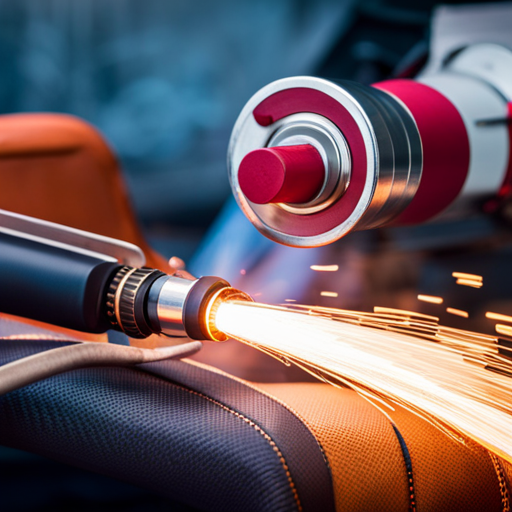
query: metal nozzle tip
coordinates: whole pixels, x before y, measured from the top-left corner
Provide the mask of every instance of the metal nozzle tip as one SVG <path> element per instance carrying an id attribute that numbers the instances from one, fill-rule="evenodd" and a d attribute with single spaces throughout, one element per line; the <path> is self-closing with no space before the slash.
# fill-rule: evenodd
<path id="1" fill-rule="evenodd" d="M 211 340 L 219 342 L 225 341 L 229 338 L 226 334 L 217 329 L 216 324 L 216 315 L 219 308 L 222 303 L 228 301 L 248 301 L 253 302 L 253 299 L 247 294 L 241 291 L 231 287 L 224 287 L 211 296 L 206 308 L 205 313 L 206 320 L 205 324 L 206 330 Z"/>

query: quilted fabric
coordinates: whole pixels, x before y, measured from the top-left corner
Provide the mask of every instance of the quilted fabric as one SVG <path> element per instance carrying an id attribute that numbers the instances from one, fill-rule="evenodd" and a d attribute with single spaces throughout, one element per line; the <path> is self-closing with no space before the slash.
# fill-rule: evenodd
<path id="1" fill-rule="evenodd" d="M 294 460 L 291 464 L 281 447 L 277 425 L 284 424 L 280 409 L 290 416 L 289 411 L 275 401 L 276 409 L 267 404 L 266 415 L 271 417 L 267 422 L 245 415 L 242 403 L 237 409 L 190 387 L 150 375 L 137 369 L 117 368 L 99 368 L 67 372 L 0 397 L 0 443 L 30 451 L 106 475 L 113 476 L 162 493 L 177 501 L 204 511 L 262 511 L 333 510 L 332 487 L 328 470 L 328 481 L 315 489 L 328 488 L 327 497 L 309 492 L 317 501 L 301 502 L 301 494 L 309 495 L 295 480 L 295 475 L 301 471 Z M 0 362 L 4 364 L 37 351 L 62 346 L 62 342 L 23 340 L 2 340 L 0 347 Z M 309 442 L 326 468 L 326 463 L 315 439 L 306 428 L 295 440 L 305 468 L 310 464 Z M 310 473 L 313 482 L 320 483 L 317 477 Z"/>

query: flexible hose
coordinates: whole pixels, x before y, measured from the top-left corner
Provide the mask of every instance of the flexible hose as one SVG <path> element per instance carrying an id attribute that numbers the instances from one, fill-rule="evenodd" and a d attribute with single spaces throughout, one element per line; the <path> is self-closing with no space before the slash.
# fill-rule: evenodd
<path id="1" fill-rule="evenodd" d="M 145 349 L 100 343 L 88 342 L 80 343 L 51 350 L 29 356 L 0 367 L 0 395 L 2 395 L 57 374 L 76 369 L 101 366 L 130 366 L 138 364 L 187 357 L 201 349 L 202 343 L 198 341 L 194 341 L 184 344 L 156 349 Z"/>

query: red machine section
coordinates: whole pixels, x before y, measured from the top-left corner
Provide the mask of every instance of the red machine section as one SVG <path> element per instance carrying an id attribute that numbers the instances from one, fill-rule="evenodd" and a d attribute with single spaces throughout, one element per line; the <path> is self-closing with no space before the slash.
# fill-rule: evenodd
<path id="1" fill-rule="evenodd" d="M 428 86 L 411 80 L 399 79 L 379 83 L 372 86 L 392 94 L 402 101 L 414 117 L 421 139 L 423 151 L 423 170 L 418 190 L 408 207 L 395 219 L 394 224 L 414 224 L 423 222 L 437 215 L 451 204 L 458 196 L 467 177 L 470 161 L 470 147 L 466 128 L 460 114 L 454 105 L 443 94 Z"/>
<path id="2" fill-rule="evenodd" d="M 310 144 L 303 145 L 263 148 L 252 151 L 245 156 L 240 165 L 238 177 L 241 189 L 246 197 L 251 201 L 257 204 L 278 203 L 306 203 L 314 198 L 320 190 L 325 178 L 325 172 L 324 163 L 318 151 Z"/>
<path id="3" fill-rule="evenodd" d="M 318 90 L 307 88 L 291 88 L 273 94 L 262 101 L 253 111 L 254 118 L 261 126 L 267 126 L 285 117 L 298 113 L 308 112 L 323 116 L 330 120 L 341 130 L 347 141 L 351 154 L 352 159 L 351 180 L 343 196 L 329 208 L 309 215 L 299 215 L 283 211 L 279 218 L 271 219 L 267 222 L 272 228 L 296 236 L 315 236 L 335 228 L 350 217 L 362 196 L 367 176 L 367 165 L 366 150 L 363 138 L 357 123 L 347 109 L 332 97 Z"/>
<path id="4" fill-rule="evenodd" d="M 499 201 L 508 198 L 512 195 L 512 102 L 508 102 L 507 105 L 508 134 L 509 142 L 509 155 L 508 164 L 504 181 L 497 195 Z"/>

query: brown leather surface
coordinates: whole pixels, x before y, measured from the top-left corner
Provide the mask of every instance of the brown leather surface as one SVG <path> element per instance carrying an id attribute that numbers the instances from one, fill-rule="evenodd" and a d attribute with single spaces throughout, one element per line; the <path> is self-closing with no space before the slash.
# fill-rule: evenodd
<path id="1" fill-rule="evenodd" d="M 396 412 L 389 413 L 405 440 L 409 449 L 413 468 L 415 488 L 418 505 L 418 510 L 427 510 L 502 511 L 501 496 L 498 476 L 487 451 L 469 440 L 462 442 L 453 439 L 428 422 L 401 408 L 396 407 Z"/>
<path id="2" fill-rule="evenodd" d="M 405 462 L 397 437 L 388 418 L 351 390 L 334 388 L 328 384 L 257 384 L 259 388 L 287 404 L 302 417 L 323 447 L 332 471 L 337 511 L 392 511 L 409 510 L 408 486 Z M 418 511 L 503 511 L 499 480 L 488 453 L 481 448 L 456 442 L 427 422 L 400 408 L 396 408 L 396 412 L 390 414 L 405 441 L 411 457 L 415 492 Z"/>
<path id="3" fill-rule="evenodd" d="M 89 124 L 72 116 L 56 114 L 18 114 L 0 116 L 0 208 L 131 242 L 142 248 L 146 255 L 148 266 L 168 270 L 167 262 L 148 246 L 139 228 L 129 202 L 126 187 L 119 170 L 118 163 L 100 134 Z"/>
<path id="4" fill-rule="evenodd" d="M 169 267 L 164 259 L 149 247 L 137 223 L 117 161 L 102 137 L 91 125 L 75 117 L 58 114 L 16 114 L 0 116 L 0 208 L 134 243 L 144 251 L 149 266 L 169 272 Z M 107 336 L 90 335 L 18 318 L 18 321 L 69 336 L 73 339 L 85 339 L 91 341 L 105 341 Z M 157 345 L 159 341 L 152 337 L 143 346 Z"/>
<path id="5" fill-rule="evenodd" d="M 409 506 L 405 464 L 399 443 L 389 421 L 375 408 L 352 391 L 347 389 L 338 389 L 326 384 L 297 383 L 293 384 L 257 384 L 259 388 L 282 400 L 303 417 L 323 448 L 331 467 L 337 511 L 407 511 Z"/>

